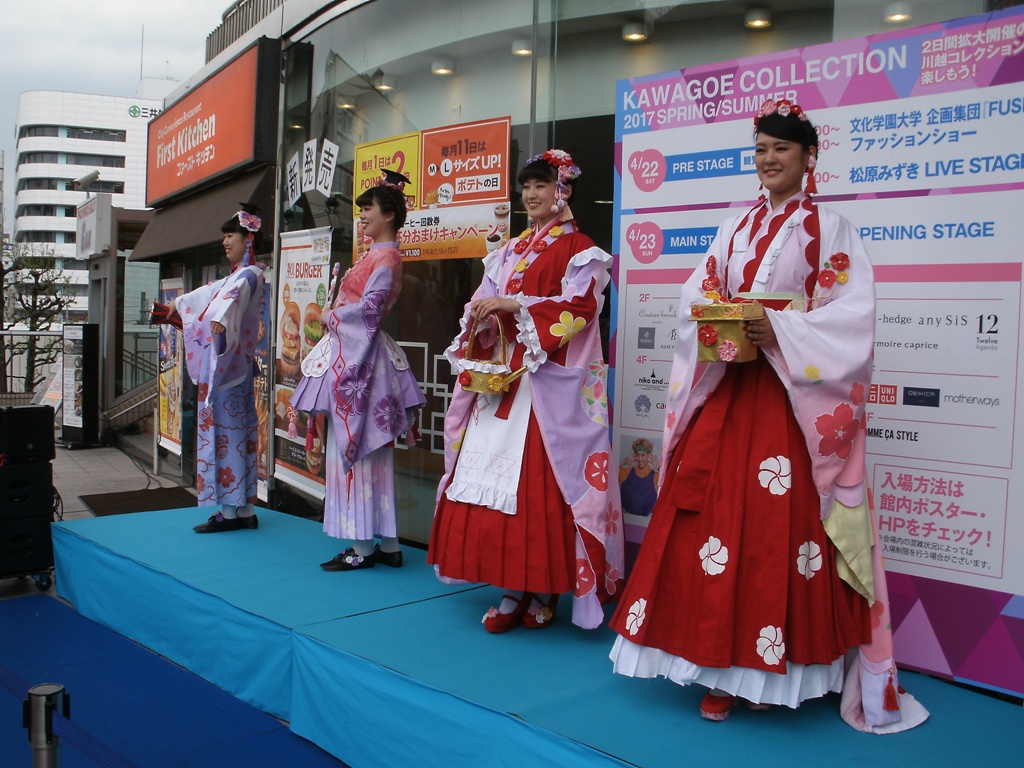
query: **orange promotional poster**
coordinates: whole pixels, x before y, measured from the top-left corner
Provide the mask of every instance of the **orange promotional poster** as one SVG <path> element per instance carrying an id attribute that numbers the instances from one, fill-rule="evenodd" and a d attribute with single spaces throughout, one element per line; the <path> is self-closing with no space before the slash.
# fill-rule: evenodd
<path id="1" fill-rule="evenodd" d="M 404 260 L 480 258 L 508 241 L 510 210 L 508 179 L 511 117 L 503 117 L 428 130 L 418 134 L 408 134 L 356 147 L 355 196 L 380 181 L 380 168 L 399 170 L 397 161 L 409 162 L 408 141 L 416 140 L 418 166 L 405 174 L 413 181 L 406 188 L 408 214 L 404 226 L 398 234 L 400 250 Z M 362 237 L 356 236 L 354 260 L 360 258 L 367 245 Z M 358 214 L 355 210 L 357 234 L 359 230 Z"/>
<path id="2" fill-rule="evenodd" d="M 182 430 L 182 390 L 184 371 L 182 348 L 182 333 L 170 325 L 165 324 L 158 327 L 158 438 L 160 447 L 177 456 L 181 456 Z M 160 284 L 159 301 L 166 305 L 173 305 L 175 299 L 183 293 L 183 281 L 180 277 L 162 280 Z"/>
<path id="3" fill-rule="evenodd" d="M 423 191 L 423 208 L 430 205 L 467 204 L 509 200 L 508 167 L 511 118 L 503 117 L 422 131 L 422 175 L 419 181 Z"/>

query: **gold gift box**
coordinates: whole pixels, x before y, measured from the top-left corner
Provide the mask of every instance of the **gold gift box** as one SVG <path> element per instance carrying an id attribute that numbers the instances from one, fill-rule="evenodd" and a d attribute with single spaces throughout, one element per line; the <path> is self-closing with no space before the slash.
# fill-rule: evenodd
<path id="1" fill-rule="evenodd" d="M 764 317 L 764 308 L 760 303 L 753 301 L 745 301 L 732 303 L 716 301 L 710 304 L 691 304 L 690 320 L 698 323 L 697 330 L 697 338 L 698 362 L 747 362 L 757 358 L 758 350 L 747 337 L 742 328 L 742 321 Z"/>

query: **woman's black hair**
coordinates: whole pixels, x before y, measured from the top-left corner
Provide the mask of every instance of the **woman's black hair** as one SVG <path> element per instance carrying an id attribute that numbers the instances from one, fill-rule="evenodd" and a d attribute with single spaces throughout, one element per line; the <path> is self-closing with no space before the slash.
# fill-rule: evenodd
<path id="1" fill-rule="evenodd" d="M 383 214 L 395 214 L 392 223 L 396 232 L 401 229 L 405 222 L 407 213 L 405 196 L 397 187 L 386 185 L 378 185 L 366 190 L 356 198 L 355 203 L 359 207 L 372 205 L 375 200 Z"/>
<path id="2" fill-rule="evenodd" d="M 534 180 L 553 183 L 557 180 L 557 168 L 543 160 L 536 160 L 535 162 L 526 164 L 517 176 L 517 182 L 521 187 L 527 180 Z M 566 200 L 569 204 L 575 196 L 580 180 L 578 177 L 577 179 L 567 182 L 570 186 L 571 191 Z"/>
<path id="3" fill-rule="evenodd" d="M 263 241 L 263 228 L 253 233 L 242 225 L 237 214 L 235 214 L 222 225 L 220 229 L 221 233 L 239 233 L 244 237 L 250 234 L 253 234 L 253 254 L 261 253 Z M 246 204 L 242 204 L 242 210 L 253 215 L 260 216 L 260 209 L 256 206 Z"/>
<path id="4" fill-rule="evenodd" d="M 517 181 L 520 185 L 524 184 L 527 180 L 537 180 L 547 182 L 554 182 L 557 177 L 557 169 L 546 161 L 539 159 L 524 166 L 517 176 Z"/>
<path id="5" fill-rule="evenodd" d="M 805 150 L 811 147 L 818 147 L 818 135 L 817 130 L 809 120 L 804 120 L 792 113 L 786 116 L 781 116 L 778 111 L 761 117 L 755 130 L 755 135 L 761 133 L 775 138 L 800 144 Z"/>

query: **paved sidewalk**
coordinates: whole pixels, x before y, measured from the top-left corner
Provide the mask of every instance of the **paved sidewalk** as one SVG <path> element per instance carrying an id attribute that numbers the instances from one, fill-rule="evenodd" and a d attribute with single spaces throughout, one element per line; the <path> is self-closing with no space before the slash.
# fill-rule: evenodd
<path id="1" fill-rule="evenodd" d="M 152 473 L 152 449 L 144 446 L 144 439 L 151 440 L 149 436 L 142 435 L 137 439 L 131 439 L 123 451 L 121 447 L 104 447 L 68 449 L 58 445 L 53 466 L 54 485 L 63 503 L 64 519 L 73 519 L 93 516 L 79 497 L 85 495 L 147 489 L 180 485 L 168 471 L 167 463 L 172 462 L 177 470 L 177 458 L 161 460 L 159 476 Z"/>

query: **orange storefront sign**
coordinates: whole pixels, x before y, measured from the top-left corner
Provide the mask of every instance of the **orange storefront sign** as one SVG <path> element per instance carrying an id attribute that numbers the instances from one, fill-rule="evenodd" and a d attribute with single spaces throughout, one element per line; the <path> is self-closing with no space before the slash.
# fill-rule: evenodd
<path id="1" fill-rule="evenodd" d="M 253 46 L 154 119 L 148 126 L 147 175 L 147 205 L 151 206 L 175 194 L 228 170 L 254 160 L 258 46 Z"/>

